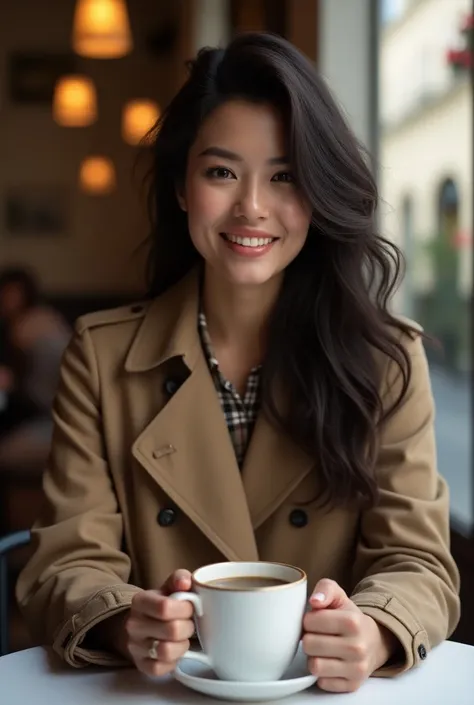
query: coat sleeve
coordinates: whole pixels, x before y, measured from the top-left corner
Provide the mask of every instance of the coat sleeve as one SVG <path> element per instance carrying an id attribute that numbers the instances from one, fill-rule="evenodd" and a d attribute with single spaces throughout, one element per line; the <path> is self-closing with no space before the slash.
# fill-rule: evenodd
<path id="1" fill-rule="evenodd" d="M 459 619 L 459 574 L 450 553 L 449 540 L 449 502 L 447 485 L 437 471 L 434 426 L 434 405 L 427 362 L 421 337 L 406 342 L 412 365 L 411 382 L 401 404 L 382 426 L 376 471 L 380 492 L 378 505 L 362 514 L 355 569 L 352 598 L 362 611 L 390 630 L 398 639 L 403 648 L 398 657 L 373 675 L 390 676 L 413 667 L 426 657 L 430 649 L 451 635 Z M 390 364 L 383 382 L 383 402 L 390 404 L 401 388 L 401 374 Z"/>
<path id="2" fill-rule="evenodd" d="M 131 571 L 130 559 L 122 550 L 123 523 L 108 466 L 102 430 L 100 406 L 100 384 L 90 333 L 87 329 L 75 333 L 63 357 L 59 387 L 53 408 L 54 430 L 51 451 L 43 482 L 44 494 L 44 508 L 32 531 L 34 554 L 20 575 L 17 585 L 17 597 L 20 608 L 32 633 L 40 644 L 52 645 L 56 652 L 72 666 L 81 667 L 90 663 L 119 666 L 123 662 L 118 656 L 85 648 L 85 638 L 89 629 L 104 619 L 128 608 L 138 588 L 128 584 Z"/>

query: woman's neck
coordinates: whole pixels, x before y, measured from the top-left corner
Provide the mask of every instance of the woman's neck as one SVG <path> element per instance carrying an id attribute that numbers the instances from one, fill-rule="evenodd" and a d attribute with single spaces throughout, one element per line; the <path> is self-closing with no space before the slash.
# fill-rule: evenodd
<path id="1" fill-rule="evenodd" d="M 282 278 L 278 276 L 263 285 L 247 286 L 235 285 L 215 274 L 206 270 L 203 285 L 203 305 L 210 337 L 214 346 L 234 349 L 235 351 L 244 350 L 257 362 L 261 362 L 265 353 L 266 338 L 268 321 L 276 301 L 281 284 Z"/>

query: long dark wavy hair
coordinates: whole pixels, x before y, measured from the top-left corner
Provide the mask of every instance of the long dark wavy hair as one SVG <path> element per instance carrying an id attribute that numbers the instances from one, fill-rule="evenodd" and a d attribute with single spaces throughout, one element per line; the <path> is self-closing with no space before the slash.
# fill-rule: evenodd
<path id="1" fill-rule="evenodd" d="M 153 132 L 149 198 L 152 232 L 149 262 L 149 295 L 158 296 L 183 277 L 200 258 L 189 236 L 186 214 L 179 207 L 175 188 L 184 181 L 188 152 L 204 119 L 221 103 L 237 98 L 276 106 L 283 118 L 287 132 L 292 166 L 299 189 L 312 207 L 312 220 L 305 246 L 286 270 L 283 283 L 270 323 L 268 345 L 262 373 L 262 411 L 314 459 L 316 469 L 323 480 L 323 502 L 334 506 L 355 500 L 372 505 L 378 497 L 375 467 L 379 424 L 398 406 L 408 387 L 411 371 L 410 359 L 400 339 L 401 331 L 414 336 L 415 329 L 390 315 L 388 305 L 400 277 L 403 261 L 398 247 L 376 232 L 375 215 L 378 200 L 377 187 L 363 152 L 326 85 L 310 62 L 284 38 L 266 33 L 246 33 L 235 38 L 226 49 L 203 49 L 189 65 L 189 78 L 171 102 Z M 401 393 L 389 409 L 384 409 L 380 395 L 381 364 L 376 362 L 376 351 L 394 362 L 402 375 Z M 279 405 L 275 390 L 283 391 L 284 406 Z"/>

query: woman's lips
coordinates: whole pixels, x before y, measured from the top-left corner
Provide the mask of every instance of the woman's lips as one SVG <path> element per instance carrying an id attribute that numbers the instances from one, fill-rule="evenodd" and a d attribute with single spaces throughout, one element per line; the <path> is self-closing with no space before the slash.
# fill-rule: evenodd
<path id="1" fill-rule="evenodd" d="M 239 235 L 232 233 L 221 232 L 220 234 L 227 246 L 234 252 L 243 256 L 252 257 L 260 256 L 268 252 L 273 246 L 277 239 L 267 234 L 254 233 L 246 235 Z"/>

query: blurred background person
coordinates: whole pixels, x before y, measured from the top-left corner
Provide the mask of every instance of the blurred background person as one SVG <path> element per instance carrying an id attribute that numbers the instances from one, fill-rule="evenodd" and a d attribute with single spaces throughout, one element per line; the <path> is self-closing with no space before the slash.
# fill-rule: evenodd
<path id="1" fill-rule="evenodd" d="M 42 457 L 48 451 L 51 432 L 51 409 L 57 385 L 61 358 L 70 336 L 70 328 L 61 315 L 55 310 L 41 301 L 39 286 L 33 274 L 23 268 L 9 268 L 0 273 L 0 389 L 2 396 L 0 423 L 0 463 L 10 466 L 25 462 L 30 458 Z"/>

